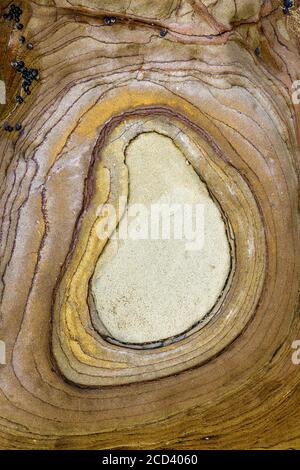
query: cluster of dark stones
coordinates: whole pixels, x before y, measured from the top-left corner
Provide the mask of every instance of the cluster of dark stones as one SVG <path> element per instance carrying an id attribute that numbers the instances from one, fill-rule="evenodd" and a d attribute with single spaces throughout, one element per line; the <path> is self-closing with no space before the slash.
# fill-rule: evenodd
<path id="1" fill-rule="evenodd" d="M 37 69 L 31 68 L 27 68 L 25 65 L 24 61 L 20 60 L 17 60 L 12 63 L 12 65 L 17 71 L 17 72 L 21 73 L 23 78 L 22 87 L 24 91 L 27 95 L 30 95 L 31 93 L 30 87 L 33 81 L 39 79 L 39 74 Z M 20 103 L 19 94 L 16 99 Z"/>
<path id="2" fill-rule="evenodd" d="M 20 17 L 22 13 L 22 9 L 20 7 L 13 4 L 12 4 L 8 12 L 3 14 L 3 17 L 5 20 L 14 21 L 16 22 L 16 26 L 19 30 L 23 29 L 23 25 L 24 24 L 20 23 Z"/>
<path id="3" fill-rule="evenodd" d="M 18 6 L 14 4 L 13 3 L 10 7 L 9 11 L 3 14 L 3 18 L 6 20 L 11 21 L 15 21 L 16 25 L 17 30 L 22 30 L 25 26 L 20 22 L 20 18 L 23 12 L 21 8 Z M 25 43 L 26 39 L 23 35 L 21 36 L 20 36 L 19 40 L 22 44 Z M 33 50 L 33 44 L 29 42 L 26 47 L 31 50 L 32 48 Z"/>
<path id="4" fill-rule="evenodd" d="M 17 60 L 12 63 L 13 68 L 18 72 L 21 73 L 23 78 L 22 87 L 24 91 L 27 95 L 31 94 L 30 86 L 31 86 L 33 81 L 39 80 L 39 74 L 37 69 L 31 68 L 26 68 L 24 61 L 20 60 Z M 4 123 L 3 129 L 8 132 L 12 132 L 14 129 L 19 132 L 22 128 L 22 125 L 19 123 L 16 124 L 14 128 L 8 123 Z M 23 103 L 24 99 L 19 93 L 16 97 L 16 102 L 19 104 Z"/>

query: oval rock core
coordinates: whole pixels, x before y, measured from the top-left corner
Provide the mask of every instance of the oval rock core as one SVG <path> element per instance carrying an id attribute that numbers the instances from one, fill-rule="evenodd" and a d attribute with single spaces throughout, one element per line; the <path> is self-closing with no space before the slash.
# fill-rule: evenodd
<path id="1" fill-rule="evenodd" d="M 160 341 L 183 333 L 202 320 L 214 306 L 223 290 L 230 271 L 230 248 L 225 225 L 219 207 L 210 196 L 205 185 L 181 152 L 171 139 L 156 132 L 141 133 L 127 146 L 125 162 L 128 168 L 129 190 L 127 209 L 112 237 L 107 243 L 97 263 L 92 282 L 92 293 L 99 318 L 109 336 L 122 343 L 140 344 Z"/>

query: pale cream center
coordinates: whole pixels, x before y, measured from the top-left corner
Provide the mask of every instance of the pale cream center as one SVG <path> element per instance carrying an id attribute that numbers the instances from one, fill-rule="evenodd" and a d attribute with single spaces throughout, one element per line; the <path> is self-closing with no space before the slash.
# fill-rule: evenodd
<path id="1" fill-rule="evenodd" d="M 92 283 L 92 290 L 98 314 L 109 335 L 119 341 L 127 343 L 141 343 L 158 341 L 184 332 L 197 323 L 212 309 L 224 287 L 230 268 L 230 250 L 224 223 L 219 209 L 210 196 L 204 184 L 171 139 L 155 132 L 141 134 L 131 142 L 127 149 L 126 163 L 129 171 L 129 185 L 128 212 L 137 204 L 142 204 L 136 214 L 128 217 L 131 236 L 122 240 L 109 240 L 97 264 Z M 164 237 L 168 236 L 167 220 L 170 220 L 169 239 L 161 239 L 161 225 L 158 232 L 155 232 L 155 217 L 150 217 L 152 205 L 162 205 L 167 211 L 159 218 L 165 225 Z M 121 220 L 116 232 L 116 236 L 126 233 L 126 217 Z M 132 239 L 152 233 L 159 234 L 160 239 Z M 180 219 L 183 232 L 183 239 L 173 239 L 180 236 Z M 192 225 L 188 214 L 192 214 Z M 191 241 L 194 229 L 194 241 Z M 199 225 L 195 231 L 197 220 Z"/>

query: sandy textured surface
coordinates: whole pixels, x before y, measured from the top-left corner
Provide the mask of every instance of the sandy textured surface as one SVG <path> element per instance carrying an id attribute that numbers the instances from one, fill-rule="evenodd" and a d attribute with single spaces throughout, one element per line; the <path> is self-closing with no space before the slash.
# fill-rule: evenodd
<path id="1" fill-rule="evenodd" d="M 298 352 L 293 346 L 300 337 L 299 295 L 300 268 L 299 217 L 299 178 L 300 110 L 293 82 L 299 80 L 300 0 L 296 0 L 289 15 L 283 13 L 282 0 L 161 0 L 155 2 L 140 0 L 19 0 L 12 2 L 22 8 L 22 30 L 16 29 L 16 22 L 3 19 L 13 0 L 0 0 L 0 78 L 6 85 L 6 105 L 0 105 L 0 188 L 0 340 L 5 342 L 6 364 L 0 364 L 0 449 L 104 449 L 200 450 L 235 449 L 300 449 L 300 370 L 294 359 Z M 116 319 L 144 320 L 143 330 L 136 322 L 127 332 L 149 332 L 149 322 L 155 321 L 156 278 L 162 301 L 180 299 L 166 320 L 170 328 L 176 326 L 178 311 L 189 322 L 187 314 L 199 316 L 209 289 L 201 296 L 201 277 L 195 269 L 203 268 L 204 257 L 175 246 L 169 258 L 166 247 L 138 249 L 125 242 L 109 255 L 105 254 L 106 239 L 101 242 L 97 234 L 106 204 L 118 208 L 119 197 L 131 196 L 135 182 L 133 162 L 139 158 L 143 160 L 140 189 L 153 188 L 161 198 L 157 173 L 181 189 L 172 196 L 174 186 L 164 186 L 166 198 L 198 199 L 193 168 L 222 212 L 230 245 L 231 265 L 227 283 L 209 315 L 179 337 L 138 345 L 120 343 L 107 336 L 127 331 L 107 321 L 113 319 L 103 307 L 98 315 L 93 296 L 93 273 L 105 279 L 105 269 L 112 274 L 101 297 L 108 303 L 108 289 L 117 302 L 129 283 L 143 291 L 140 311 L 136 312 L 138 301 Z M 182 156 L 174 157 L 166 177 L 163 164 L 175 151 L 161 153 L 147 175 L 145 153 L 134 152 L 144 133 L 154 132 L 169 138 L 190 163 L 177 171 Z M 15 67 L 14 60 L 23 60 L 27 68 L 37 69 L 40 79 L 31 83 L 29 96 L 23 88 L 23 66 Z M 178 308 L 188 295 L 197 303 L 198 311 Z M 172 259 L 180 264 L 179 274 L 168 279 L 172 272 Z M 22 124 L 21 131 L 4 131 L 6 125 Z M 140 262 L 145 262 L 144 274 L 139 277 Z M 15 101 L 18 93 L 25 99 L 20 105 Z M 161 311 L 161 337 L 165 334 Z"/>
<path id="2" fill-rule="evenodd" d="M 189 233 L 184 232 L 181 240 L 174 239 L 174 227 L 178 214 L 176 207 L 171 208 L 171 239 L 138 239 L 138 234 L 144 238 L 150 233 L 150 219 L 147 212 L 138 209 L 138 214 L 128 216 L 129 239 L 114 239 L 109 241 L 99 260 L 94 277 L 93 289 L 96 306 L 101 319 L 111 336 L 120 341 L 136 343 L 150 342 L 180 334 L 202 319 L 213 306 L 221 292 L 229 272 L 230 260 L 230 252 L 224 224 L 218 208 L 209 195 L 205 186 L 171 139 L 154 132 L 140 134 L 128 147 L 126 162 L 129 170 L 129 215 L 133 204 L 142 204 L 149 209 L 152 204 L 178 204 L 179 212 L 184 204 L 189 204 L 193 212 L 193 229 L 195 229 L 196 204 L 203 208 L 203 220 L 200 217 L 199 230 L 203 235 L 203 243 L 197 247 L 188 243 L 191 239 Z M 125 232 L 126 219 L 123 218 L 117 230 L 117 235 Z M 167 211 L 162 220 L 166 223 L 168 216 Z"/>

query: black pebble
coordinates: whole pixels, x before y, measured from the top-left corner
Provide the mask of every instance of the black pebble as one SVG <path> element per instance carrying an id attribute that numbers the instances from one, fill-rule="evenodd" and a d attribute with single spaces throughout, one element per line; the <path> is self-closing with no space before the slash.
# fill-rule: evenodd
<path id="1" fill-rule="evenodd" d="M 22 43 L 26 42 L 24 41 L 26 40 L 24 36 L 20 36 L 19 41 Z"/>
<path id="2" fill-rule="evenodd" d="M 36 69 L 29 69 L 28 72 L 28 78 L 32 80 L 38 80 L 38 70 Z"/>
<path id="3" fill-rule="evenodd" d="M 22 96 L 18 95 L 16 96 L 16 100 L 19 104 L 23 103 L 24 99 L 23 100 Z"/>
<path id="4" fill-rule="evenodd" d="M 116 21 L 116 17 L 104 17 L 104 23 L 108 25 L 114 24 Z"/>
<path id="5" fill-rule="evenodd" d="M 293 7 L 294 3 L 293 4 L 293 0 L 284 0 L 283 3 L 283 14 L 288 15 L 289 13 L 289 9 Z"/>
<path id="6" fill-rule="evenodd" d="M 29 89 L 31 82 L 29 83 L 26 81 L 25 80 L 22 84 L 22 88 L 26 91 L 25 92 Z"/>
<path id="7" fill-rule="evenodd" d="M 166 31 L 168 30 L 164 28 L 162 29 L 161 29 L 159 33 L 160 37 L 165 37 L 166 36 L 168 31 Z"/>
<path id="8" fill-rule="evenodd" d="M 260 47 L 257 47 L 255 50 L 256 57 L 257 55 L 258 57 L 261 53 L 261 51 Z"/>
<path id="9" fill-rule="evenodd" d="M 3 127 L 5 131 L 10 132 L 14 131 L 13 130 L 13 127 L 6 123 L 5 125 L 4 123 L 4 127 Z"/>
<path id="10" fill-rule="evenodd" d="M 26 70 L 25 65 L 23 61 L 17 61 L 17 63 L 16 68 L 18 72 L 22 73 L 24 70 L 25 68 Z"/>
<path id="11" fill-rule="evenodd" d="M 24 27 L 22 23 L 17 23 L 16 26 L 18 30 L 22 30 L 23 28 Z"/>
<path id="12" fill-rule="evenodd" d="M 33 44 L 32 43 L 28 43 L 27 46 L 28 49 L 31 50 L 33 49 Z"/>
<path id="13" fill-rule="evenodd" d="M 20 131 L 22 129 L 22 125 L 19 123 L 18 122 L 15 126 L 15 130 L 18 131 Z"/>

